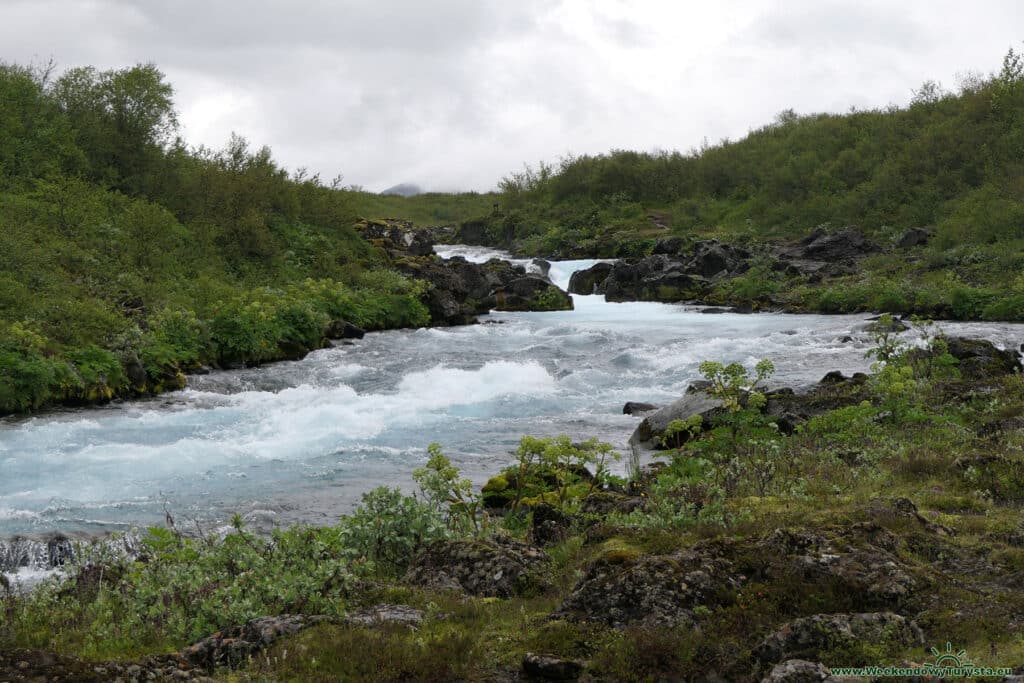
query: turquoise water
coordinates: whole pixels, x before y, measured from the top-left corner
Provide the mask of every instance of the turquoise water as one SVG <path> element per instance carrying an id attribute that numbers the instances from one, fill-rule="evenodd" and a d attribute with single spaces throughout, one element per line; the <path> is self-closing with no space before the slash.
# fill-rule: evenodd
<path id="1" fill-rule="evenodd" d="M 189 389 L 148 400 L 0 422 L 0 537 L 56 531 L 93 533 L 162 522 L 169 511 L 184 526 L 191 519 L 214 526 L 239 511 L 258 524 L 329 523 L 352 507 L 362 493 L 379 484 L 409 486 L 409 473 L 425 460 L 425 446 L 435 440 L 477 482 L 505 465 L 521 434 L 597 436 L 623 449 L 638 419 L 620 414 L 625 401 L 667 402 L 681 395 L 705 358 L 752 363 L 765 356 L 777 363 L 777 383 L 794 386 L 815 381 L 829 370 L 866 370 L 864 316 L 702 314 L 693 307 L 647 303 L 606 304 L 600 296 L 575 296 L 576 311 L 545 313 L 495 313 L 471 327 L 376 332 L 353 344 L 320 350 L 299 361 L 190 378 Z M 1023 336 L 1020 326 L 1000 324 L 948 324 L 948 331 L 1018 345 Z M 591 265 L 593 261 L 554 263 L 551 276 L 564 285 L 573 271 Z M 480 261 L 495 252 L 470 248 L 448 248 Z"/>

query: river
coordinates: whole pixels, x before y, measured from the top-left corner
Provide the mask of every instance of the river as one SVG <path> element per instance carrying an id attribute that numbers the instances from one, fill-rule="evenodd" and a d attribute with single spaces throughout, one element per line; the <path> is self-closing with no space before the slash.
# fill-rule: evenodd
<path id="1" fill-rule="evenodd" d="M 681 395 L 705 358 L 746 363 L 769 357 L 778 367 L 773 383 L 795 386 L 816 381 L 829 370 L 860 371 L 868 369 L 865 316 L 703 313 L 696 307 L 650 303 L 608 303 L 600 296 L 574 296 L 575 311 L 542 313 L 491 313 L 474 326 L 376 332 L 351 344 L 317 351 L 300 361 L 191 377 L 185 390 L 150 399 L 0 421 L 0 536 L 97 533 L 161 523 L 169 512 L 181 526 L 221 524 L 236 511 L 259 527 L 296 523 L 329 524 L 354 506 L 362 493 L 379 484 L 410 488 L 410 472 L 425 461 L 425 445 L 437 441 L 467 475 L 480 483 L 506 464 L 521 435 L 571 434 L 574 438 L 597 437 L 623 450 L 638 419 L 620 412 L 626 400 L 665 403 Z M 998 323 L 946 323 L 941 326 L 951 334 L 987 338 L 1014 349 L 1024 337 L 1023 326 Z M 476 261 L 505 254 L 493 250 L 454 246 L 438 248 L 442 256 L 461 255 Z M 569 261 L 552 264 L 551 278 L 564 287 L 571 273 L 596 261 Z"/>

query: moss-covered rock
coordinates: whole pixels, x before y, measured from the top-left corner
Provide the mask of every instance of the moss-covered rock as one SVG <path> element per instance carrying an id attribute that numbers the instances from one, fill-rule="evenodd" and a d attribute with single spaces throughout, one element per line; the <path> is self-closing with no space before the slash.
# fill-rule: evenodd
<path id="1" fill-rule="evenodd" d="M 416 558 L 405 577 L 405 582 L 412 585 L 429 587 L 458 588 L 473 596 L 509 597 L 537 591 L 545 585 L 541 571 L 550 558 L 539 548 L 508 538 L 499 536 L 489 540 L 457 541 L 440 541 L 431 545 Z"/>

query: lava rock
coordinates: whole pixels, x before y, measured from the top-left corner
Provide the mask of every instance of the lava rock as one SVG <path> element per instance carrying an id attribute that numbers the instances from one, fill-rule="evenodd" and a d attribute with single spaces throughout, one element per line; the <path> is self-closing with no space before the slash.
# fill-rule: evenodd
<path id="1" fill-rule="evenodd" d="M 896 246 L 902 249 L 906 249 L 926 245 L 933 235 L 933 231 L 925 228 L 910 228 L 903 233 L 897 242 Z"/>
<path id="2" fill-rule="evenodd" d="M 417 230 L 409 220 L 393 219 L 363 220 L 354 227 L 368 240 L 373 241 L 388 250 L 404 252 L 414 256 L 427 256 L 434 253 L 432 235 L 430 231 L 424 230 Z"/>
<path id="3" fill-rule="evenodd" d="M 820 614 L 793 620 L 763 640 L 753 651 L 754 656 L 762 662 L 771 663 L 799 657 L 813 657 L 820 651 L 847 643 L 851 645 L 858 643 L 894 643 L 904 647 L 924 644 L 923 634 L 916 623 L 892 612 L 841 614 Z"/>
<path id="4" fill-rule="evenodd" d="M 374 627 L 382 625 L 397 625 L 415 628 L 422 624 L 425 617 L 424 611 L 405 605 L 380 604 L 369 608 L 358 611 L 345 617 L 343 623 L 351 626 Z"/>
<path id="5" fill-rule="evenodd" d="M 531 260 L 531 267 L 533 271 L 543 277 L 548 278 L 550 273 L 551 263 L 545 259 L 535 258 Z"/>
<path id="6" fill-rule="evenodd" d="M 774 666 L 768 676 L 763 679 L 761 683 L 823 683 L 832 678 L 828 669 L 820 663 L 797 659 L 791 659 Z"/>
<path id="7" fill-rule="evenodd" d="M 190 664 L 210 670 L 220 666 L 236 666 L 246 661 L 252 655 L 264 649 L 283 637 L 289 636 L 321 623 L 338 623 L 337 619 L 332 616 L 285 615 L 259 617 L 251 620 L 240 626 L 234 626 L 218 632 L 182 650 L 179 657 Z"/>
<path id="8" fill-rule="evenodd" d="M 622 411 L 622 414 L 634 415 L 653 411 L 658 409 L 660 407 L 652 403 L 634 402 L 631 401 L 624 404 Z"/>
<path id="9" fill-rule="evenodd" d="M 474 596 L 511 597 L 544 584 L 539 572 L 550 559 L 540 548 L 503 537 L 497 537 L 488 541 L 439 541 L 432 544 L 417 557 L 405 576 L 405 582 L 414 585 L 433 587 L 440 583 L 447 587 L 457 586 L 467 593 Z"/>
<path id="10" fill-rule="evenodd" d="M 601 554 L 588 567 L 585 574 L 555 612 L 555 617 L 573 621 L 598 621 L 617 627 L 638 624 L 654 627 L 691 627 L 694 623 L 694 608 L 699 606 L 716 607 L 723 596 L 733 593 L 743 580 L 734 570 L 731 562 L 703 549 L 688 549 L 670 556 L 652 555 L 634 555 L 613 550 Z"/>
<path id="11" fill-rule="evenodd" d="M 681 237 L 665 237 L 657 240 L 652 250 L 652 254 L 661 255 L 668 255 L 672 256 L 679 255 L 683 250 L 686 245 L 686 240 Z"/>
<path id="12" fill-rule="evenodd" d="M 573 302 L 571 297 L 562 290 L 545 278 L 538 275 L 529 274 L 510 281 L 497 289 L 494 293 L 496 309 L 502 311 L 546 311 L 573 310 Z"/>
<path id="13" fill-rule="evenodd" d="M 336 319 L 328 323 L 324 331 L 324 336 L 329 339 L 362 339 L 365 334 L 365 330 L 347 321 L 340 319 Z"/>
<path id="14" fill-rule="evenodd" d="M 547 654 L 528 653 L 524 655 L 522 662 L 522 673 L 529 679 L 564 681 L 577 680 L 582 673 L 583 667 L 581 663 Z"/>
<path id="15" fill-rule="evenodd" d="M 535 544 L 542 547 L 557 543 L 567 538 L 573 520 L 567 515 L 547 503 L 541 503 L 532 507 L 530 537 Z"/>
<path id="16" fill-rule="evenodd" d="M 720 414 L 723 410 L 722 401 L 714 398 L 701 391 L 686 394 L 681 398 L 666 406 L 646 415 L 631 436 L 630 443 L 648 447 L 657 446 L 656 442 L 664 433 L 673 420 L 686 420 L 694 415 L 700 415 L 706 422 L 711 418 Z"/>
<path id="17" fill-rule="evenodd" d="M 607 279 L 613 267 L 613 263 L 601 262 L 586 269 L 574 272 L 570 278 L 568 292 L 572 294 L 588 295 L 604 293 L 604 283 Z"/>

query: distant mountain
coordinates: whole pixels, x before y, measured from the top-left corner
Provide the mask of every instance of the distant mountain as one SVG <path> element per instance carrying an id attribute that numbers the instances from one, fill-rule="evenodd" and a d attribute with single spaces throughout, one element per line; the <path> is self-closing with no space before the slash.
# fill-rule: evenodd
<path id="1" fill-rule="evenodd" d="M 384 190 L 379 194 L 386 195 L 399 195 L 404 197 L 408 197 L 420 194 L 424 191 L 417 185 L 410 183 L 402 183 Z"/>

